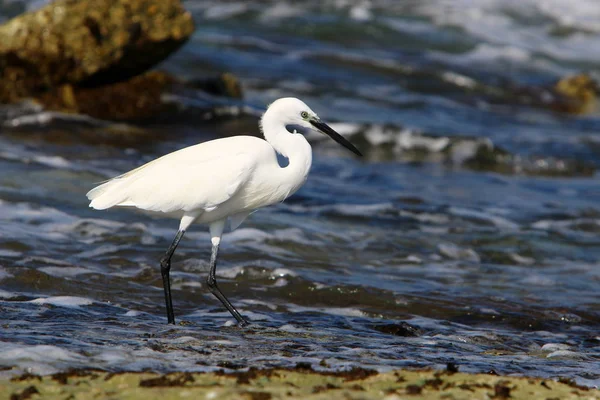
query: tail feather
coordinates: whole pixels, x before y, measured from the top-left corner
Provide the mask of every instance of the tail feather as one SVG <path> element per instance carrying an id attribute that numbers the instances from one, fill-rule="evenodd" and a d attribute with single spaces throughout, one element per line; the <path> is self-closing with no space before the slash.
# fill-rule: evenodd
<path id="1" fill-rule="evenodd" d="M 90 207 L 99 210 L 103 210 L 127 202 L 127 195 L 121 190 L 119 190 L 122 182 L 120 179 L 113 179 L 98 186 L 89 191 L 86 195 L 90 202 Z"/>

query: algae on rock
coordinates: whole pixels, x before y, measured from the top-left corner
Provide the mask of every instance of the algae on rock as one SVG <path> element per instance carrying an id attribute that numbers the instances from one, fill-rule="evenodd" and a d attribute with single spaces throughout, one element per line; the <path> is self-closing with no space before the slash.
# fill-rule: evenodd
<path id="1" fill-rule="evenodd" d="M 109 373 L 98 371 L 70 371 L 42 377 L 27 374 L 15 377 L 10 381 L 6 378 L 0 380 L 0 391 L 15 398 L 74 399 L 104 398 L 162 400 L 186 398 L 195 399 L 205 398 L 226 399 L 362 399 L 466 399 L 496 399 L 531 400 L 555 398 L 566 399 L 600 399 L 600 391 L 577 385 L 570 381 L 533 378 L 500 376 L 485 374 L 466 374 L 449 370 L 445 371 L 423 370 L 400 370 L 384 373 L 358 368 L 339 372 L 319 371 L 303 367 L 299 368 L 260 370 L 256 369 L 228 374 L 220 372 L 212 373 L 195 373 L 181 372 L 162 375 L 147 372 L 137 373 Z"/>

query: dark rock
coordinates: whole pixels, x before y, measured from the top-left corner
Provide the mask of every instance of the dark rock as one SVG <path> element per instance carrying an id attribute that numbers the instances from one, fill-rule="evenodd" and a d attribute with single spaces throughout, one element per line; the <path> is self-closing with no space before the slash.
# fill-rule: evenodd
<path id="1" fill-rule="evenodd" d="M 169 374 L 153 378 L 145 379 L 140 381 L 139 386 L 142 387 L 177 387 L 184 386 L 189 383 L 193 383 L 195 380 L 191 373 L 184 372 L 182 373 Z"/>
<path id="2" fill-rule="evenodd" d="M 494 395 L 491 397 L 494 399 L 507 399 L 511 397 L 510 393 L 512 388 L 511 388 L 507 386 L 505 381 L 499 381 L 494 387 Z"/>
<path id="3" fill-rule="evenodd" d="M 313 393 L 319 393 L 335 389 L 339 389 L 339 386 L 334 385 L 330 383 L 325 384 L 327 385 L 318 385 L 314 387 L 313 388 Z"/>
<path id="4" fill-rule="evenodd" d="M 296 370 L 310 371 L 314 370 L 309 362 L 298 362 L 295 367 Z"/>
<path id="5" fill-rule="evenodd" d="M 26 400 L 30 399 L 33 395 L 38 394 L 39 394 L 39 392 L 36 387 L 32 385 L 24 389 L 22 392 L 18 393 L 14 393 L 10 396 L 10 400 Z"/>
<path id="6" fill-rule="evenodd" d="M 379 373 L 375 370 L 358 367 L 353 367 L 349 370 L 335 371 L 315 371 L 309 363 L 303 362 L 298 362 L 295 367 L 279 369 L 282 371 L 288 371 L 311 374 L 312 373 L 317 373 L 323 376 L 330 376 L 342 378 L 346 382 L 357 380 L 362 380 Z M 274 374 L 279 373 L 275 370 L 271 369 L 259 369 L 255 367 L 250 367 L 248 371 L 240 371 L 232 373 L 226 373 L 222 370 L 217 372 L 217 375 L 232 377 L 237 379 L 237 384 L 249 384 L 253 380 L 263 376 L 269 377 Z"/>
<path id="7" fill-rule="evenodd" d="M 404 337 L 414 337 L 422 335 L 422 330 L 416 327 L 405 322 L 401 322 L 396 324 L 386 324 L 380 325 L 376 324 L 370 325 L 370 329 L 371 328 L 380 332 L 387 334 Z"/>
<path id="8" fill-rule="evenodd" d="M 421 386 L 415 385 L 407 385 L 406 388 L 406 394 L 411 395 L 417 395 L 421 394 L 422 390 Z"/>
<path id="9" fill-rule="evenodd" d="M 457 373 L 459 370 L 459 368 L 457 364 L 453 362 L 448 362 L 446 366 L 446 371 L 451 374 Z"/>
<path id="10" fill-rule="evenodd" d="M 36 96 L 34 100 L 47 110 L 88 115 L 100 119 L 116 121 L 141 121 L 171 115 L 179 111 L 178 104 L 162 101 L 162 94 L 176 92 L 181 88 L 188 88 L 190 84 L 178 80 L 174 77 L 166 73 L 158 71 L 151 71 L 125 81 L 103 86 L 93 87 L 80 87 L 69 84 L 64 84 Z M 219 76 L 205 79 L 207 85 L 211 82 L 213 92 L 217 95 L 232 97 L 242 97 L 241 90 L 237 80 L 232 74 L 223 74 Z"/>
<path id="11" fill-rule="evenodd" d="M 240 369 L 247 367 L 245 365 L 240 363 L 236 363 L 231 361 L 226 360 L 226 361 L 219 362 L 216 364 L 220 367 L 235 370 Z"/>
<path id="12" fill-rule="evenodd" d="M 245 391 L 244 393 L 243 391 L 244 398 L 248 398 L 250 400 L 269 400 L 272 398 L 272 394 L 268 392 L 250 391 Z"/>
<path id="13" fill-rule="evenodd" d="M 223 96 L 234 98 L 242 98 L 243 96 L 241 85 L 235 75 L 228 73 L 224 73 L 216 78 L 210 78 L 198 79 L 187 82 L 187 86 L 201 90 L 212 95 Z"/>
<path id="14" fill-rule="evenodd" d="M 160 72 L 149 72 L 126 81 L 105 86 L 88 88 L 76 87 L 70 84 L 63 84 L 38 96 L 34 99 L 48 110 L 89 115 L 96 118 L 111 120 L 135 120 L 147 118 L 166 110 L 169 106 L 161 101 L 161 95 L 176 81 L 171 76 Z"/>
<path id="15" fill-rule="evenodd" d="M 25 372 L 25 373 L 19 376 L 16 376 L 12 378 L 11 379 L 12 382 L 18 382 L 22 381 L 31 380 L 36 379 L 34 380 L 41 381 L 42 379 L 42 377 L 38 375 L 34 375 L 27 372 Z"/>

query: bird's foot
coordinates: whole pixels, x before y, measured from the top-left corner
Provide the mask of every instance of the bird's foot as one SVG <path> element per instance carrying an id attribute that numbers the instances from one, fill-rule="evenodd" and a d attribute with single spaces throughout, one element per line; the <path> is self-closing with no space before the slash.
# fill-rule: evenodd
<path id="1" fill-rule="evenodd" d="M 250 325 L 250 323 L 244 319 L 240 320 L 242 321 L 238 321 L 238 326 L 242 328 L 244 328 Z"/>

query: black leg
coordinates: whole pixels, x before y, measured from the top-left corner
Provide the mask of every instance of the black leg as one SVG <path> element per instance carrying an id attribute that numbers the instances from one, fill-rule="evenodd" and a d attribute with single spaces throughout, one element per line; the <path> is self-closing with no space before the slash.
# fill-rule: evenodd
<path id="1" fill-rule="evenodd" d="M 169 248 L 163 257 L 160 262 L 165 298 L 168 322 L 170 324 L 175 324 L 174 314 L 171 294 L 170 279 L 169 273 L 171 266 L 171 259 L 179 243 L 185 232 L 184 230 L 180 230 L 177 234 Z"/>
<path id="2" fill-rule="evenodd" d="M 209 274 L 207 280 L 207 284 L 209 289 L 214 296 L 218 298 L 221 302 L 228 310 L 237 321 L 240 326 L 244 326 L 248 325 L 248 323 L 235 308 L 224 295 L 218 287 L 215 274 L 216 272 L 216 264 L 219 245 L 213 245 L 210 263 L 210 267 Z"/>

